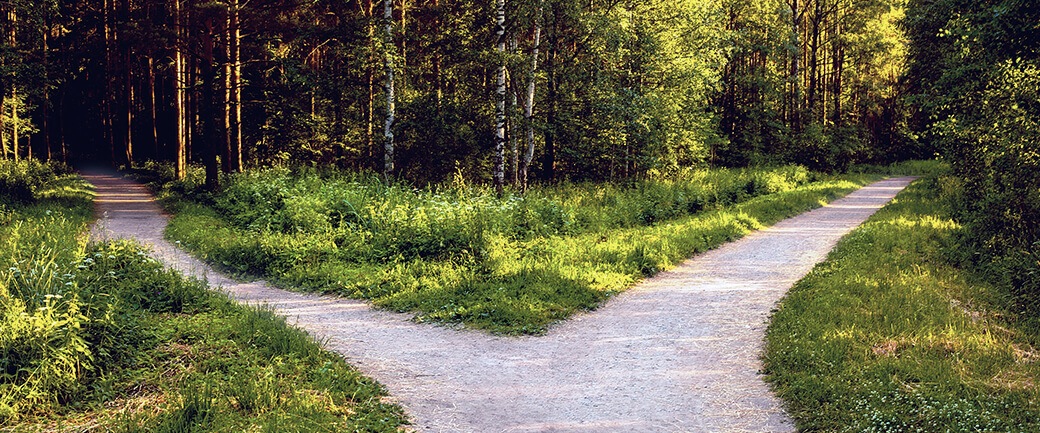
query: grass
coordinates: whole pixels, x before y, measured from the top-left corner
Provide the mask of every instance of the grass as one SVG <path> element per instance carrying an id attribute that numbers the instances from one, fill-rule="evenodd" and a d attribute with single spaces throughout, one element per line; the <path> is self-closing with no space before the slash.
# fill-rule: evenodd
<path id="1" fill-rule="evenodd" d="M 176 215 L 165 234 L 202 258 L 245 276 L 259 276 L 287 288 L 332 293 L 371 301 L 375 306 L 415 314 L 416 321 L 461 324 L 501 334 L 540 334 L 554 322 L 597 307 L 607 298 L 687 258 L 785 218 L 819 206 L 881 177 L 873 173 L 824 178 L 796 166 L 747 170 L 695 170 L 674 178 L 619 185 L 588 184 L 538 188 L 524 196 L 494 197 L 490 189 L 471 186 L 458 179 L 450 185 L 414 189 L 403 185 L 385 185 L 374 178 L 310 169 L 274 169 L 228 177 L 220 194 L 209 195 L 199 191 L 197 180 L 166 182 L 159 191 Z"/>
<path id="2" fill-rule="evenodd" d="M 1040 361 L 1038 330 L 1024 325 L 1005 309 L 1008 293 L 948 264 L 949 251 L 956 248 L 958 224 L 949 217 L 949 199 L 956 196 L 957 184 L 940 172 L 920 179 L 838 244 L 829 256 L 787 294 L 776 311 L 767 332 L 765 371 L 777 394 L 785 400 L 801 431 L 898 432 L 986 432 L 1040 431 Z"/>
<path id="3" fill-rule="evenodd" d="M 83 180 L 58 166 L 0 161 L 0 188 L 17 188 L 17 196 L 0 189 L 0 197 L 17 197 L 0 204 L 0 431 L 123 431 L 127 432 L 248 431 L 343 431 L 394 432 L 405 422 L 400 408 L 385 402 L 386 392 L 305 334 L 263 308 L 243 308 L 207 290 L 205 285 L 165 269 L 136 244 L 124 241 L 88 245 L 84 231 L 92 217 L 91 192 Z"/>

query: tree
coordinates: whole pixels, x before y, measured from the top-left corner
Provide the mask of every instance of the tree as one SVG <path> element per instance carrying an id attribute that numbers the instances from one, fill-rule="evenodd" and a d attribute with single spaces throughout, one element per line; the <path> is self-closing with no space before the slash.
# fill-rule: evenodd
<path id="1" fill-rule="evenodd" d="M 189 156 L 187 149 L 189 115 L 187 108 L 187 88 L 188 84 L 184 54 L 185 34 L 182 15 L 181 0 L 170 0 L 172 5 L 171 12 L 173 19 L 172 27 L 174 46 L 172 75 L 172 80 L 175 96 L 174 100 L 175 132 L 176 136 L 174 145 L 175 157 L 175 175 L 177 179 L 184 179 L 186 175 L 187 164 Z"/>
<path id="2" fill-rule="evenodd" d="M 495 12 L 496 43 L 495 48 L 498 55 L 498 63 L 496 67 L 496 83 L 494 101 L 495 110 L 494 123 L 495 142 L 493 156 L 492 177 L 496 192 L 501 197 L 504 193 L 504 183 L 505 157 L 504 153 L 506 137 L 506 77 L 507 71 L 505 59 L 506 38 L 506 0 L 497 0 Z"/>
<path id="3" fill-rule="evenodd" d="M 544 7 L 544 0 L 539 0 L 536 9 L 536 16 L 534 26 L 529 68 L 526 75 L 526 89 L 523 107 L 526 150 L 519 171 L 519 180 L 521 191 L 527 190 L 528 182 L 528 171 L 534 156 L 535 145 L 534 116 L 533 110 L 535 99 L 536 73 L 538 72 L 539 46 L 541 42 L 542 18 Z"/>
<path id="4" fill-rule="evenodd" d="M 991 0 L 975 2 L 953 0 L 915 1 L 908 2 L 906 18 L 901 22 L 909 40 L 908 98 L 919 111 L 915 125 L 920 136 L 937 147 L 952 167 L 959 184 L 957 195 L 950 200 L 957 208 L 956 216 L 963 228 L 960 233 L 961 248 L 954 249 L 952 258 L 975 268 L 1010 290 L 1009 308 L 1030 318 L 1040 317 L 1040 232 L 1036 223 L 1040 218 L 1040 116 L 1037 103 L 1040 98 L 1040 44 L 1035 35 L 1036 23 L 1040 21 L 1040 11 L 1029 3 L 1013 0 Z"/>
<path id="5" fill-rule="evenodd" d="M 386 116 L 384 124 L 384 176 L 388 181 L 394 172 L 394 138 L 393 127 L 395 120 L 395 93 L 393 40 L 394 42 L 393 0 L 384 0 L 384 26 L 385 36 L 384 43 L 386 76 L 385 83 L 386 105 Z"/>

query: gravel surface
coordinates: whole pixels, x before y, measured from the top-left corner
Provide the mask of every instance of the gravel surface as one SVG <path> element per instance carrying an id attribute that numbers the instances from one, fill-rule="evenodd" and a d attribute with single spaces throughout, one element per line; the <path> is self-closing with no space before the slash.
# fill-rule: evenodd
<path id="1" fill-rule="evenodd" d="M 153 248 L 154 255 L 178 270 L 201 277 L 243 302 L 268 304 L 302 328 L 327 341 L 327 348 L 340 353 L 367 375 L 381 382 L 406 410 L 417 432 L 789 432 L 795 427 L 758 372 L 767 317 L 781 296 L 832 249 L 837 240 L 894 197 L 912 178 L 896 178 L 875 183 L 825 207 L 797 216 L 691 259 L 672 270 L 646 280 L 596 310 L 552 327 L 545 337 L 496 337 L 477 331 L 413 323 L 410 315 L 373 310 L 364 302 L 283 291 L 262 282 L 239 283 L 212 270 L 161 238 L 168 220 L 143 186 L 109 173 L 87 172 L 84 177 L 97 187 L 99 220 L 93 231 L 93 238 L 132 238 Z"/>

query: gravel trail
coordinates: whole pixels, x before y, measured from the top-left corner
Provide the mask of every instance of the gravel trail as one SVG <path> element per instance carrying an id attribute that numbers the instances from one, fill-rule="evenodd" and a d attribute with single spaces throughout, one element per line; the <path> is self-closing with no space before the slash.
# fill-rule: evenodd
<path id="1" fill-rule="evenodd" d="M 597 309 L 552 327 L 545 337 L 492 337 L 481 332 L 410 322 L 410 315 L 373 310 L 364 302 L 278 290 L 261 281 L 241 284 L 218 273 L 161 238 L 168 219 L 143 186 L 109 173 L 87 171 L 83 176 L 97 187 L 98 224 L 93 228 L 93 238 L 132 238 L 153 248 L 155 256 L 180 271 L 202 277 L 242 302 L 268 304 L 313 335 L 328 340 L 327 348 L 340 353 L 365 374 L 381 382 L 407 411 L 416 432 L 468 433 L 535 432 L 790 432 L 795 427 L 758 373 L 768 313 L 788 289 L 828 254 L 840 237 L 852 230 L 909 184 L 914 178 L 889 179 L 867 186 L 827 206 L 790 219 L 693 258 L 679 266 L 641 283 Z"/>

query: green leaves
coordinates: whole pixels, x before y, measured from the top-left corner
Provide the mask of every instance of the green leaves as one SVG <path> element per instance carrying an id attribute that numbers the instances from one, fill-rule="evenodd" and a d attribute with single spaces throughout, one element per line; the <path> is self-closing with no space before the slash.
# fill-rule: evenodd
<path id="1" fill-rule="evenodd" d="M 918 79 L 916 100 L 931 121 L 921 127 L 924 136 L 937 143 L 963 183 L 957 214 L 964 224 L 963 236 L 968 250 L 954 256 L 987 271 L 992 280 L 1011 288 L 1016 310 L 1040 318 L 1040 277 L 1032 272 L 1040 230 L 1034 222 L 1040 219 L 1040 130 L 1040 54 L 1035 36 L 1040 12 L 1018 0 L 974 2 L 947 1 L 926 3 L 913 2 L 908 10 L 907 26 L 911 31 L 912 78 Z"/>

